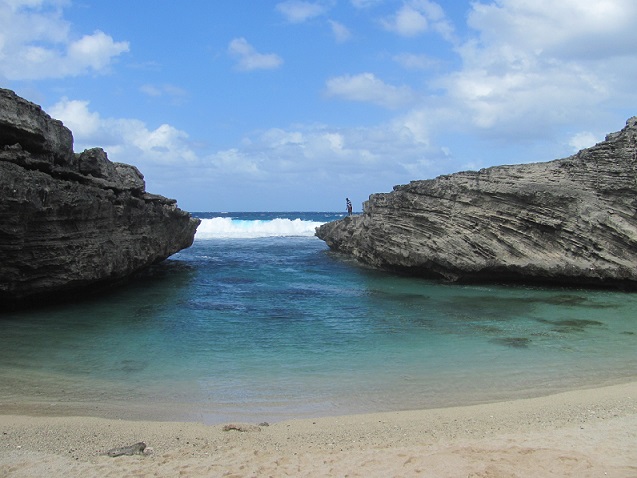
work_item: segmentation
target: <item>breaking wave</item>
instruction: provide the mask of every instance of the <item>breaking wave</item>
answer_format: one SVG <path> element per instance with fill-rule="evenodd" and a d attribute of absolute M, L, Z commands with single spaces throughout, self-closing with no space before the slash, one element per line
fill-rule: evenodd
<path fill-rule="evenodd" d="M 203 219 L 197 230 L 196 239 L 220 239 L 229 238 L 233 239 L 246 238 L 276 237 L 309 236 L 314 236 L 315 232 L 315 228 L 325 223 L 320 222 L 298 219 L 277 218 L 266 220 L 251 220 L 235 219 L 228 217 L 213 217 L 215 218 Z"/>

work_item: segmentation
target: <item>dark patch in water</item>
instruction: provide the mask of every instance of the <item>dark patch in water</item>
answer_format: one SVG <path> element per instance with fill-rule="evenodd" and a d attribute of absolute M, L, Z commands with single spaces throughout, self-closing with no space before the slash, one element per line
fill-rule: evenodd
<path fill-rule="evenodd" d="M 567 295 L 557 295 L 544 300 L 536 299 L 551 305 L 562 306 L 585 307 L 588 309 L 598 309 L 615 308 L 620 305 L 612 305 L 593 302 L 586 297 Z"/>
<path fill-rule="evenodd" d="M 527 338 L 521 337 L 504 337 L 502 338 L 497 338 L 492 340 L 492 342 L 509 347 L 514 348 L 527 348 L 531 342 L 531 340 Z"/>
<path fill-rule="evenodd" d="M 367 294 L 372 298 L 379 298 L 383 300 L 395 301 L 404 302 L 425 302 L 430 300 L 432 298 L 428 295 L 425 295 L 413 293 L 398 292 L 381 290 L 377 289 L 370 289 Z"/>
<path fill-rule="evenodd" d="M 462 318 L 471 320 L 482 319 L 482 318 L 492 320 L 507 321 L 513 318 L 526 315 L 533 311 L 537 306 L 548 303 L 550 304 L 554 297 L 544 298 L 519 296 L 521 297 L 505 297 L 493 295 L 470 296 L 460 295 L 452 298 L 440 306 L 441 309 L 447 311 L 448 314 L 456 318 Z"/>
<path fill-rule="evenodd" d="M 551 330 L 562 333 L 582 332 L 589 327 L 603 327 L 604 323 L 595 320 L 579 319 L 552 320 L 542 319 L 537 319 L 538 322 L 548 324 L 554 326 Z"/>
<path fill-rule="evenodd" d="M 586 297 L 575 295 L 564 294 L 555 296 L 539 297 L 500 297 L 496 295 L 470 296 L 457 296 L 440 305 L 440 309 L 457 318 L 463 318 L 471 320 L 482 318 L 504 321 L 527 314 L 542 305 L 572 307 L 584 307 L 588 309 L 599 309 L 612 308 L 618 306 L 597 303 Z"/>
<path fill-rule="evenodd" d="M 498 327 L 489 325 L 477 325 L 473 328 L 479 331 L 483 332 L 487 334 L 493 334 L 502 333 L 502 329 Z"/>
<path fill-rule="evenodd" d="M 556 295 L 548 298 L 544 300 L 545 303 L 553 305 L 579 306 L 583 305 L 589 300 L 585 297 L 569 295 Z"/>
<path fill-rule="evenodd" d="M 623 335 L 635 335 L 635 333 L 631 331 L 624 331 L 620 333 Z"/>

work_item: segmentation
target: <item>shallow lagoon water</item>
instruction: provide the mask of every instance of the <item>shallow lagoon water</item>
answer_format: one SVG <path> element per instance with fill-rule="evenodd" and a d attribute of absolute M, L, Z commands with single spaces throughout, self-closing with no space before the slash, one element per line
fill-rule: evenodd
<path fill-rule="evenodd" d="M 311 235 L 313 225 L 334 217 L 299 214 L 305 229 L 291 216 L 285 218 L 293 236 L 284 236 L 286 223 L 260 237 L 256 234 L 280 214 L 232 218 L 237 227 L 251 229 L 247 234 L 229 230 L 215 236 L 211 218 L 219 215 L 209 214 L 193 246 L 149 270 L 136 281 L 100 297 L 37 310 L 0 314 L 0 404 L 37 403 L 53 410 L 135 418 L 199 420 L 214 424 L 225 420 L 272 421 L 288 418 L 437 407 L 534 396 L 565 390 L 634 380 L 637 369 L 637 294 L 579 289 L 452 285 L 398 276 L 368 269 L 328 250 L 324 243 Z"/>

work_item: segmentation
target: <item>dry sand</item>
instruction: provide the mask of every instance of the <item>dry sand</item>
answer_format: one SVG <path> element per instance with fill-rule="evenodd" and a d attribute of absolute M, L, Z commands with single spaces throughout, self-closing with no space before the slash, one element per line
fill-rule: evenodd
<path fill-rule="evenodd" d="M 208 426 L 196 423 L 126 421 L 87 417 L 49 417 L 0 414 L 0 477 L 173 477 L 260 476 L 472 477 L 637 477 L 637 382 L 622 385 L 563 393 L 545 397 L 465 407 L 286 421 L 265 426 L 245 425 L 245 431 L 223 431 L 223 425 Z M 148 455 L 110 457 L 103 454 L 112 448 L 133 444 L 143 440 L 153 451 Z"/>

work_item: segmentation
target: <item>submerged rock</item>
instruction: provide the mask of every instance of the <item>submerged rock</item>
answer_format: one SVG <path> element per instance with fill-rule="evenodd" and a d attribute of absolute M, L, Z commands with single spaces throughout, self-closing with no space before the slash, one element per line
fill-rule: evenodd
<path fill-rule="evenodd" d="M 543 282 L 573 285 L 637 287 L 637 117 L 632 117 L 620 132 L 609 134 L 604 141 L 567 158 L 548 162 L 495 167 L 447 175 L 397 186 L 389 193 L 371 195 L 360 214 L 322 225 L 315 233 L 333 249 L 350 255 L 371 266 L 418 276 L 460 282 Z"/>
<path fill-rule="evenodd" d="M 21 98 L 10 90 L 0 89 L 0 307 L 33 301 L 40 298 L 58 297 L 75 291 L 118 281 L 191 245 L 199 222 L 176 206 L 176 201 L 146 192 L 143 176 L 134 166 L 109 161 L 105 152 L 98 148 L 74 154 L 72 133 L 60 121 L 53 119 L 38 106 Z"/>

